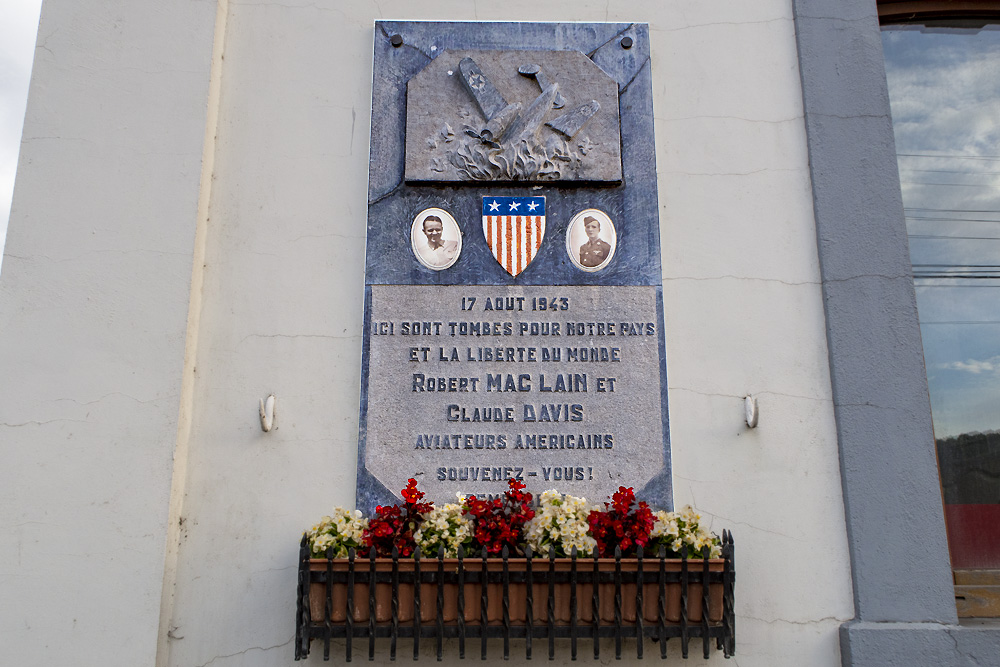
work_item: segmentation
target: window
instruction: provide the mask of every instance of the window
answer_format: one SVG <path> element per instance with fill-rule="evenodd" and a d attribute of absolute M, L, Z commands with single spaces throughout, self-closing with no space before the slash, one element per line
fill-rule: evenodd
<path fill-rule="evenodd" d="M 885 61 L 901 183 L 941 475 L 946 520 L 960 616 L 1000 615 L 1000 74 L 1000 2 L 884 2 L 879 4 Z"/>

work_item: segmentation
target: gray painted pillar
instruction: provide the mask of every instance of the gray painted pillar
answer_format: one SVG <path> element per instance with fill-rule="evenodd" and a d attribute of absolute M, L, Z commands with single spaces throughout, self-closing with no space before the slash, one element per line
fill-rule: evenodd
<path fill-rule="evenodd" d="M 796 0 L 796 21 L 830 359 L 853 571 L 857 617 L 874 621 L 956 621 L 926 377 L 923 360 L 875 3 L 871 0 L 831 3 L 818 0 Z"/>
<path fill-rule="evenodd" d="M 856 618 L 841 628 L 843 665 L 906 665 L 999 664 L 1000 630 L 979 628 L 974 636 L 957 622 L 928 394 L 896 159 L 875 0 L 793 0 L 827 327 L 828 342 L 856 610 Z"/>

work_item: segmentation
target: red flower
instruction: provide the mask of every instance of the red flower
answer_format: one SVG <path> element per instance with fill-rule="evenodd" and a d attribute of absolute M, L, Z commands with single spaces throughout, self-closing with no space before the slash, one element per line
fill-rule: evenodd
<path fill-rule="evenodd" d="M 375 547 L 377 556 L 390 557 L 394 546 L 397 550 L 400 557 L 409 557 L 415 550 L 414 532 L 423 520 L 423 514 L 430 512 L 433 508 L 433 502 L 420 502 L 426 495 L 417 489 L 417 482 L 412 477 L 401 493 L 404 500 L 403 505 L 377 506 L 374 517 L 370 519 L 368 529 L 364 532 L 363 543 L 366 548 Z"/>
<path fill-rule="evenodd" d="M 524 491 L 526 485 L 516 480 L 510 480 L 508 489 L 502 498 L 483 500 L 471 495 L 465 499 L 463 513 L 472 517 L 474 528 L 473 533 L 476 548 L 481 550 L 484 546 L 490 556 L 501 555 L 504 546 L 508 547 L 509 554 L 514 555 L 518 550 L 518 545 L 523 542 L 523 530 L 526 523 L 535 516 L 532 506 L 532 494 Z"/>
<path fill-rule="evenodd" d="M 621 487 L 613 494 L 611 503 L 605 502 L 605 511 L 592 511 L 588 518 L 591 534 L 597 542 L 598 553 L 602 556 L 613 556 L 616 547 L 620 547 L 624 557 L 634 555 L 637 547 L 647 545 L 654 522 L 654 515 L 645 501 L 636 502 L 634 491 L 631 487 Z"/>

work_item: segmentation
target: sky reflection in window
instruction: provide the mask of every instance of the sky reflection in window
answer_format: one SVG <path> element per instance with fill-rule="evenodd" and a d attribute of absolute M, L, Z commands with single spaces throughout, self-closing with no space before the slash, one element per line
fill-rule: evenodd
<path fill-rule="evenodd" d="M 908 25 L 884 27 L 882 37 L 902 189 L 936 435 L 938 439 L 965 433 L 1000 429 L 1000 29 L 995 24 L 978 30 Z"/>

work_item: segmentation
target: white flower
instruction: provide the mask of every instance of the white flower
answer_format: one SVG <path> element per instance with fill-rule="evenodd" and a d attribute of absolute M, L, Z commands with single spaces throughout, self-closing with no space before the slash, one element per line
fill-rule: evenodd
<path fill-rule="evenodd" d="M 700 521 L 700 517 L 691 505 L 687 505 L 681 510 L 680 517 L 686 524 L 696 524 Z"/>
<path fill-rule="evenodd" d="M 596 541 L 588 536 L 589 526 L 586 520 L 592 508 L 585 499 L 572 496 L 564 496 L 555 490 L 548 490 L 541 494 L 539 507 L 534 518 L 525 525 L 526 541 L 536 555 L 545 557 L 548 553 L 550 547 L 555 547 L 557 554 L 561 556 L 569 556 L 575 546 L 579 556 L 589 556 L 596 547 Z"/>
<path fill-rule="evenodd" d="M 721 556 L 721 545 L 718 537 L 700 525 L 701 516 L 688 504 L 679 512 L 655 512 L 654 527 L 651 533 L 651 543 L 656 550 L 662 544 L 678 556 L 686 551 L 689 558 L 701 558 L 703 548 L 707 546 L 710 550 L 710 557 L 715 558 Z"/>
<path fill-rule="evenodd" d="M 328 548 L 334 549 L 333 558 L 347 558 L 349 548 L 358 549 L 362 543 L 364 531 L 369 523 L 358 510 L 353 512 L 337 506 L 333 511 L 331 516 L 325 516 L 307 533 L 313 557 L 326 558 Z"/>
<path fill-rule="evenodd" d="M 424 515 L 422 524 L 414 534 L 415 543 L 419 546 L 424 557 L 432 558 L 437 557 L 440 547 L 444 546 L 444 556 L 450 558 L 457 557 L 458 547 L 464 544 L 468 544 L 471 540 L 471 521 L 462 514 L 462 504 L 447 504 L 435 507 L 432 511 Z"/>
<path fill-rule="evenodd" d="M 678 516 L 675 512 L 657 511 L 654 515 L 654 526 L 650 535 L 654 541 L 658 538 L 675 538 L 679 536 Z"/>

